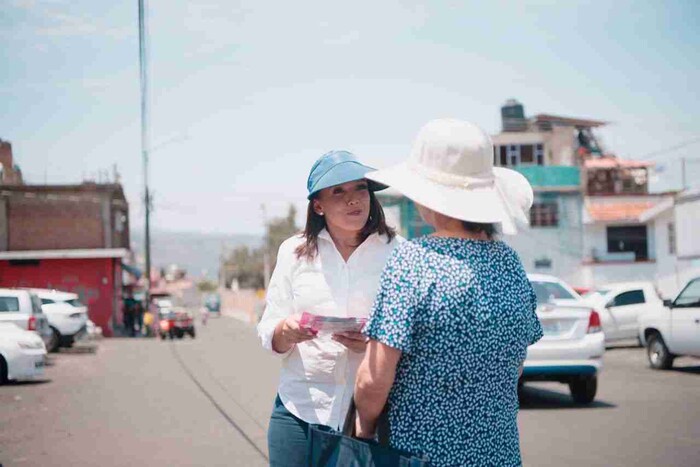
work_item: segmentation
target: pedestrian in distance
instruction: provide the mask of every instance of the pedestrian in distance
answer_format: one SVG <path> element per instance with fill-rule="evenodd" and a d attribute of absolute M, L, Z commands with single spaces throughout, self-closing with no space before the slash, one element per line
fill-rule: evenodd
<path fill-rule="evenodd" d="M 527 223 L 527 213 L 533 202 L 533 190 L 525 178 L 515 171 L 493 166 L 493 146 L 489 136 L 475 125 L 457 120 L 443 119 L 430 122 L 420 130 L 408 161 L 400 165 L 368 174 L 367 178 L 393 187 L 415 202 L 423 219 L 436 230 L 433 234 L 405 242 L 394 250 L 383 272 L 379 292 L 364 331 L 370 339 L 364 359 L 358 371 L 354 397 L 357 409 L 355 429 L 358 438 L 373 438 L 381 411 L 388 410 L 389 446 L 426 457 L 434 466 L 521 465 L 517 420 L 518 404 L 517 386 L 527 347 L 542 338 L 542 329 L 536 315 L 536 297 L 516 252 L 496 238 L 498 233 L 515 234 L 519 223 Z"/>
<path fill-rule="evenodd" d="M 367 338 L 359 332 L 329 334 L 317 333 L 299 323 L 301 313 L 342 318 L 366 318 L 373 302 L 381 273 L 387 258 L 400 240 L 386 223 L 382 208 L 373 192 L 387 187 L 365 179 L 365 174 L 373 169 L 364 165 L 351 153 L 344 151 L 332 151 L 320 157 L 312 167 L 307 181 L 308 203 L 305 231 L 288 239 L 280 246 L 276 265 L 267 290 L 265 310 L 257 328 L 263 347 L 282 359 L 281 377 L 268 431 L 270 466 L 308 466 L 308 436 L 310 423 L 338 429 L 344 421 L 350 405 L 356 372 L 366 349 Z"/>
<path fill-rule="evenodd" d="M 136 315 L 137 311 L 136 306 L 137 308 L 138 301 L 133 297 L 133 293 L 130 289 L 126 291 L 126 296 L 123 301 L 123 321 L 124 329 L 126 336 L 130 337 L 134 337 L 135 333 Z"/>

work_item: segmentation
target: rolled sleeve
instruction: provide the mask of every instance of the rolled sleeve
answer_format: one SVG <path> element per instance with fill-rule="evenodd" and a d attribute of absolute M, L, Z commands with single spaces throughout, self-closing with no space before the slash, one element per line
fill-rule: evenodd
<path fill-rule="evenodd" d="M 376 298 L 367 324 L 364 331 L 367 336 L 390 347 L 409 353 L 412 348 L 414 333 L 414 326 L 413 319 L 418 302 L 417 297 L 418 284 L 416 283 L 418 276 L 417 269 L 411 260 L 416 256 L 410 254 L 415 245 L 407 242 L 396 248 L 389 259 L 383 271 L 379 290 Z"/>
<path fill-rule="evenodd" d="M 274 350 L 272 345 L 275 329 L 280 322 L 285 319 L 293 313 L 293 297 L 291 285 L 291 275 L 294 256 L 294 252 L 290 241 L 287 241 L 280 246 L 277 258 L 277 263 L 269 283 L 266 295 L 266 304 L 264 313 L 257 327 L 257 332 L 263 347 L 275 355 L 283 357 L 291 353 L 294 347 L 284 353 L 279 353 Z"/>

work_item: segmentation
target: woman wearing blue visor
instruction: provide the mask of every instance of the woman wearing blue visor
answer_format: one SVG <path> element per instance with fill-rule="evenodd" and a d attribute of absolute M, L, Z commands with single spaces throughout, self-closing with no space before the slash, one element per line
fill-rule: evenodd
<path fill-rule="evenodd" d="M 264 347 L 283 360 L 278 392 L 268 430 L 270 466 L 307 466 L 307 437 L 309 424 L 317 424 L 339 429 L 344 421 L 353 393 L 353 383 L 367 344 L 366 336 L 358 332 L 323 333 L 317 331 L 300 322 L 302 314 L 334 318 L 367 318 L 373 303 L 382 271 L 388 257 L 399 241 L 393 229 L 387 226 L 382 207 L 373 193 L 387 187 L 366 179 L 365 175 L 373 169 L 364 165 L 352 154 L 346 151 L 333 151 L 324 155 L 312 166 L 307 184 L 309 202 L 304 233 L 286 240 L 281 246 L 267 293 L 265 312 L 258 326 L 258 333 Z"/>

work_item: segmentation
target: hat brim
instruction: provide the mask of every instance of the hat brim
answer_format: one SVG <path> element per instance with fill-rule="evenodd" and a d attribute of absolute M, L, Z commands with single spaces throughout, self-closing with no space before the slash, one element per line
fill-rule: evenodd
<path fill-rule="evenodd" d="M 431 180 L 403 163 L 389 168 L 366 174 L 366 178 L 390 186 L 415 202 L 439 213 L 461 220 L 479 223 L 499 223 L 501 232 L 508 235 L 517 234 L 518 224 L 528 224 L 527 213 L 532 204 L 534 196 L 531 185 L 524 176 L 513 170 L 497 167 L 493 169 L 495 178 L 494 185 L 470 188 L 444 185 Z"/>
<path fill-rule="evenodd" d="M 326 188 L 357 180 L 366 179 L 366 174 L 377 170 L 354 161 L 348 161 L 337 164 L 320 177 L 312 189 L 307 198 L 310 199 L 320 191 Z M 370 191 L 380 191 L 388 188 L 388 186 L 379 182 L 368 179 Z"/>

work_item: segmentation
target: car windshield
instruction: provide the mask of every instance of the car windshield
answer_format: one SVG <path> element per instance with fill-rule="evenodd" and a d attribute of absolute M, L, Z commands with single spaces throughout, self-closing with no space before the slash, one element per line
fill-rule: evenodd
<path fill-rule="evenodd" d="M 72 300 L 68 300 L 64 303 L 67 303 L 75 307 L 82 307 L 85 305 L 78 299 L 70 299 Z"/>
<path fill-rule="evenodd" d="M 547 303 L 552 300 L 561 299 L 575 299 L 575 297 L 560 284 L 553 282 L 535 281 L 531 281 L 534 290 L 539 304 Z"/>
<path fill-rule="evenodd" d="M 19 312 L 19 301 L 17 297 L 0 297 L 0 312 Z"/>

